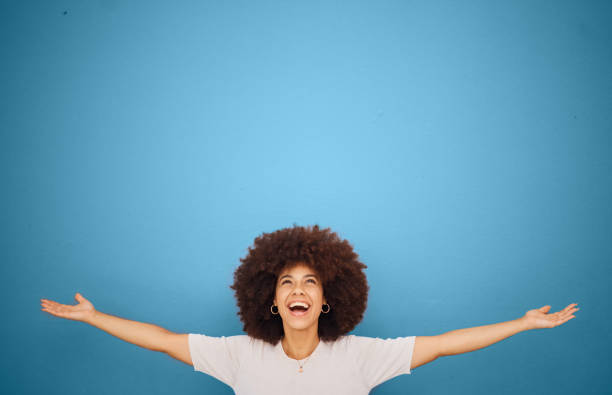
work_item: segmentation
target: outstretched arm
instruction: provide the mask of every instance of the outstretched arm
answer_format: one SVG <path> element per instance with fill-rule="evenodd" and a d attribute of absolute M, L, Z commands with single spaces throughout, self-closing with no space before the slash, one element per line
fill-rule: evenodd
<path fill-rule="evenodd" d="M 87 323 L 125 341 L 150 350 L 163 352 L 167 352 L 167 346 L 173 341 L 172 332 L 153 324 L 138 322 L 125 319 L 100 312 L 95 309 L 92 303 L 87 300 L 80 293 L 76 293 L 75 298 L 80 304 L 74 306 L 61 304 L 47 299 L 41 299 L 42 310 L 59 317 Z"/>
<path fill-rule="evenodd" d="M 513 320 L 494 324 L 450 331 L 438 336 L 440 349 L 439 356 L 445 356 L 454 355 L 474 351 L 483 348 L 526 330 L 535 329 L 552 328 L 563 324 L 571 319 L 575 318 L 574 313 L 579 310 L 576 303 L 568 305 L 565 309 L 553 314 L 547 314 L 551 307 L 547 305 L 541 308 L 528 311 L 523 317 Z"/>
<path fill-rule="evenodd" d="M 571 319 L 575 318 L 574 313 L 579 310 L 576 304 L 570 304 L 565 309 L 553 314 L 547 314 L 551 306 L 545 306 L 539 309 L 530 310 L 521 318 L 505 322 L 482 326 L 455 330 L 436 336 L 416 336 L 411 365 L 411 369 L 433 361 L 439 357 L 459 354 L 477 350 L 483 348 L 526 330 L 544 328 L 551 328 L 561 325 Z"/>

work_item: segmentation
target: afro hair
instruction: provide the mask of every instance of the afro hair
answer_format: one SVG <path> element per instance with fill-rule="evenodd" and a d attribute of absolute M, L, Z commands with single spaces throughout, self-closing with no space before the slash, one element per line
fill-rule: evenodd
<path fill-rule="evenodd" d="M 318 330 L 319 338 L 324 341 L 333 341 L 351 331 L 362 320 L 366 307 L 369 288 L 364 270 L 367 266 L 361 262 L 348 241 L 340 239 L 330 228 L 320 229 L 318 225 L 304 227 L 293 224 L 293 228 L 284 228 L 271 233 L 264 233 L 254 239 L 254 248 L 249 247 L 246 257 L 240 258 L 241 264 L 234 272 L 234 283 L 229 287 L 234 290 L 239 310 L 238 314 L 244 325 L 243 330 L 251 337 L 276 345 L 284 335 L 281 315 L 273 315 L 270 309 L 275 296 L 277 278 L 283 270 L 301 263 L 315 270 L 321 279 L 325 298 L 331 308 L 330 313 L 319 315 Z"/>

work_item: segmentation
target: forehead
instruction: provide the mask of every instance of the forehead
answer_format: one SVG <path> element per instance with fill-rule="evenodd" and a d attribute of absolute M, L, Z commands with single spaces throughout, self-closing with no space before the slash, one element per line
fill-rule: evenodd
<path fill-rule="evenodd" d="M 279 278 L 288 275 L 295 277 L 302 277 L 309 274 L 319 277 L 318 276 L 317 272 L 313 269 L 306 265 L 301 263 L 299 263 L 284 268 L 279 275 Z"/>

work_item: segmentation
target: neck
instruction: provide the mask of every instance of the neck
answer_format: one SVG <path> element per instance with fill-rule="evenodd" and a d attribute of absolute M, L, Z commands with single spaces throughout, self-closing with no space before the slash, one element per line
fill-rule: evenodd
<path fill-rule="evenodd" d="M 300 360 L 309 357 L 319 344 L 319 339 L 316 326 L 314 326 L 305 330 L 288 330 L 284 327 L 285 334 L 281 341 L 282 346 L 286 355 L 293 359 Z"/>

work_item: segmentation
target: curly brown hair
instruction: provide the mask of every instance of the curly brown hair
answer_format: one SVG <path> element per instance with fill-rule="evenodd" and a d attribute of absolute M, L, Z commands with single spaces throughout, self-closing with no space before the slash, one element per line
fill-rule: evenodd
<path fill-rule="evenodd" d="M 318 330 L 319 338 L 324 341 L 333 341 L 351 331 L 362 319 L 366 308 L 369 286 L 363 269 L 368 268 L 359 259 L 352 246 L 347 240 L 342 240 L 330 228 L 320 229 L 318 225 L 304 227 L 293 224 L 293 228 L 284 228 L 271 233 L 264 233 L 254 239 L 254 248 L 249 247 L 247 256 L 239 260 L 243 263 L 234 271 L 234 284 L 229 287 L 235 291 L 240 318 L 244 325 L 243 330 L 250 336 L 276 345 L 284 334 L 282 320 L 279 315 L 273 315 L 270 310 L 275 294 L 277 278 L 285 268 L 289 269 L 301 263 L 316 271 L 322 282 L 324 296 L 331 307 L 330 313 L 319 315 Z"/>

